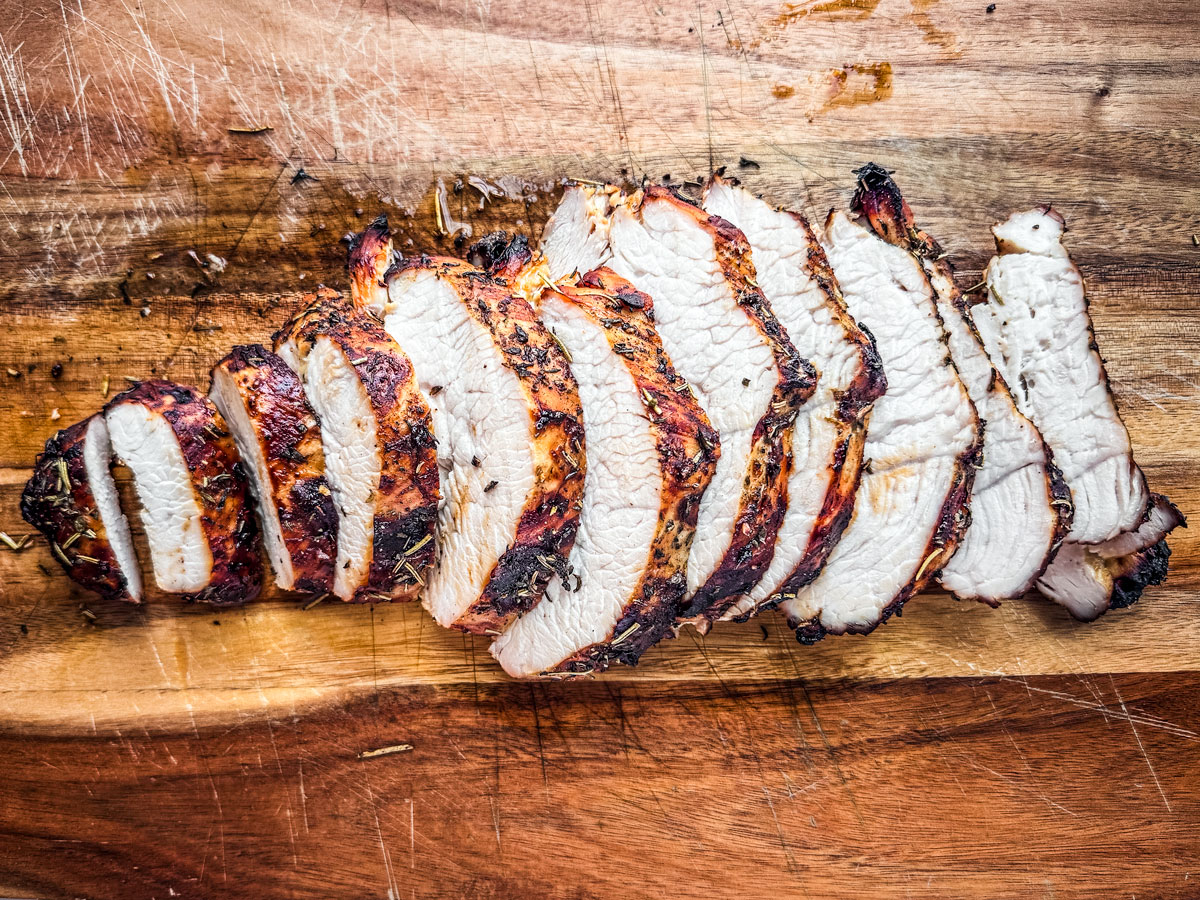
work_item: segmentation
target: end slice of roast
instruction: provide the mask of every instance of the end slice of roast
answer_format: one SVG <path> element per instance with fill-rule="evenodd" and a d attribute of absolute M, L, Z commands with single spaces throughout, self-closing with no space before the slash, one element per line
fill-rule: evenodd
<path fill-rule="evenodd" d="M 859 187 L 852 204 L 879 236 L 918 258 L 931 284 L 936 307 L 947 332 L 951 357 L 985 426 L 982 449 L 970 501 L 970 523 L 955 552 L 938 575 L 941 585 L 960 599 L 975 599 L 995 605 L 1004 599 L 1020 596 L 1033 587 L 1065 536 L 1071 524 L 1070 493 L 1039 430 L 1017 408 L 1007 384 L 990 362 L 941 247 L 931 236 L 918 228 L 911 210 L 887 171 L 871 163 L 860 171 Z"/>
<path fill-rule="evenodd" d="M 258 344 L 235 347 L 213 370 L 210 395 L 232 432 L 254 496 L 266 552 L 274 570 L 276 583 L 281 589 L 320 593 L 332 590 L 337 536 L 337 515 L 326 475 L 320 428 L 298 375 L 276 354 Z"/>
<path fill-rule="evenodd" d="M 104 414 L 98 413 L 55 434 L 47 442 L 22 493 L 21 515 L 49 539 L 54 557 L 73 581 L 107 599 L 141 602 L 143 585 L 127 519 L 120 507 L 118 492 L 111 473 L 111 446 Z"/>
<path fill-rule="evenodd" d="M 333 590 L 342 600 L 364 602 L 416 599 L 432 562 L 439 491 L 435 444 L 428 405 L 418 387 L 410 360 L 377 319 L 329 289 L 320 290 L 311 304 L 274 336 L 276 351 L 301 377 L 307 399 L 320 420 L 325 469 L 337 513 L 337 546 Z"/>
<path fill-rule="evenodd" d="M 762 604 L 788 598 L 817 576 L 850 519 L 859 482 L 869 415 L 874 402 L 886 390 L 886 380 L 873 338 L 853 320 L 814 231 L 802 215 L 773 207 L 731 180 L 715 176 L 705 190 L 704 208 L 739 227 L 749 242 L 760 286 L 799 354 L 821 370 L 815 393 L 798 414 L 791 437 L 792 468 L 787 487 L 788 503 L 777 538 L 774 556 L 762 579 L 729 611 L 734 614 L 750 612 Z"/>
<path fill-rule="evenodd" d="M 204 394 L 193 388 L 158 380 L 144 382 L 112 399 L 105 410 L 113 450 L 132 472 L 157 585 L 164 591 L 183 594 L 185 599 L 222 606 L 239 605 L 259 595 L 262 576 L 257 528 L 250 509 L 248 486 L 235 444 L 222 416 Z"/>
<path fill-rule="evenodd" d="M 1018 407 L 1041 431 L 1072 493 L 1074 517 L 1068 541 L 1096 544 L 1137 528 L 1145 516 L 1150 496 L 1143 475 L 1133 461 L 1129 436 L 1119 415 L 1096 344 L 1081 276 L 1062 243 L 1063 218 L 1046 207 L 1016 214 L 993 228 L 999 252 L 986 271 L 987 296 L 970 311 L 992 361 L 1010 386 Z"/>
<path fill-rule="evenodd" d="M 851 520 L 818 577 L 781 605 L 802 642 L 814 641 L 826 633 L 868 633 L 917 593 L 953 554 L 968 519 L 967 504 L 979 454 L 979 418 L 951 358 L 931 287 L 919 262 L 910 253 L 883 240 L 842 211 L 834 211 L 825 225 L 823 244 L 850 312 L 873 333 L 887 379 L 887 389 L 872 410 L 865 448 L 868 469 L 861 482 Z"/>
<path fill-rule="evenodd" d="M 355 284 L 385 281 L 385 289 L 358 300 L 382 315 L 386 329 L 408 349 L 433 410 L 445 499 L 439 511 L 439 555 L 422 600 L 439 624 L 479 633 L 500 633 L 515 616 L 538 603 L 551 577 L 562 573 L 578 526 L 586 461 L 580 395 L 566 355 L 526 301 L 514 296 L 506 286 L 459 259 L 420 256 L 398 263 L 381 279 L 355 275 Z M 385 241 L 386 225 L 359 240 L 359 246 Z"/>
<path fill-rule="evenodd" d="M 704 494 L 688 566 L 688 596 L 680 614 L 701 624 L 722 618 L 734 603 L 760 580 L 770 564 L 787 505 L 791 434 L 798 411 L 816 388 L 816 370 L 796 351 L 756 281 L 749 245 L 741 231 L 719 216 L 710 215 L 662 187 L 652 186 L 622 199 L 612 213 L 609 231 L 610 268 L 653 298 L 657 327 L 664 347 L 720 434 L 721 452 L 711 486 Z"/>
<path fill-rule="evenodd" d="M 1178 509 L 1163 495 L 1151 494 L 1152 502 L 1147 519 L 1135 529 L 1103 543 L 1089 545 L 1074 543 L 1065 543 L 1036 585 L 1039 591 L 1068 610 L 1073 616 L 1083 621 L 1092 621 L 1108 610 L 1127 607 L 1137 601 L 1147 586 L 1161 584 L 1166 578 L 1170 551 L 1165 537 L 1177 527 L 1186 527 L 1186 521 Z"/>
<path fill-rule="evenodd" d="M 701 499 L 716 465 L 718 437 L 684 381 L 675 371 L 655 331 L 652 300 L 607 269 L 587 274 L 578 286 L 545 291 L 538 306 L 544 322 L 570 352 L 582 402 L 589 459 L 579 531 L 569 558 L 569 574 L 550 581 L 543 602 L 519 618 L 492 644 L 491 653 L 512 676 L 583 674 L 601 670 L 614 661 L 635 665 L 643 652 L 671 631 L 686 587 L 686 568 Z"/>

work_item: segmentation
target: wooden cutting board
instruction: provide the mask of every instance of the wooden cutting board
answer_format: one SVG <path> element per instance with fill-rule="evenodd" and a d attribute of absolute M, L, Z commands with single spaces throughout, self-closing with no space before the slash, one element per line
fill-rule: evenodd
<path fill-rule="evenodd" d="M 155 601 L 144 609 L 112 608 L 70 587 L 40 539 L 19 553 L 0 551 L 0 895 L 15 897 L 215 898 L 588 897 L 1200 897 L 1200 549 L 1195 531 L 1175 535 L 1171 578 L 1134 608 L 1082 626 L 1035 597 L 993 611 L 928 594 L 874 635 L 800 647 L 774 616 L 668 642 L 636 668 L 573 684 L 521 684 L 503 678 L 480 640 L 441 631 L 415 606 L 302 608 L 280 596 L 228 613 Z M 538 232 L 559 177 L 694 182 L 721 165 L 773 199 L 818 215 L 849 199 L 853 168 L 872 158 L 894 170 L 923 224 L 948 247 L 967 287 L 990 255 L 989 224 L 1016 208 L 1052 201 L 1068 218 L 1070 244 L 1087 278 L 1100 344 L 1147 477 L 1189 514 L 1200 511 L 1200 211 L 1200 21 L 1190 0 L 1044 2 L 921 0 L 473 2 L 83 4 L 7 2 L 0 24 L 0 431 L 0 530 L 26 535 L 16 504 L 36 451 L 55 429 L 90 413 L 131 379 L 155 375 L 206 386 L 208 367 L 235 342 L 266 339 L 317 282 L 344 286 L 342 235 L 388 211 L 402 250 L 455 250 L 433 214 L 439 180 L 447 198 L 442 224 Z"/>

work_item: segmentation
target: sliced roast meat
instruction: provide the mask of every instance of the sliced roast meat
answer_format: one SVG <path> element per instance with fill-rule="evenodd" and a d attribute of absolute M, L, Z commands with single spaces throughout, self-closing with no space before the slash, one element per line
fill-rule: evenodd
<path fill-rule="evenodd" d="M 406 346 L 433 409 L 444 498 L 439 514 L 439 551 L 422 601 L 441 625 L 479 633 L 500 633 L 514 617 L 537 604 L 552 576 L 562 573 L 577 530 L 586 463 L 580 395 L 566 355 L 525 300 L 514 296 L 507 287 L 461 260 L 421 256 L 398 263 L 382 279 L 356 275 L 355 284 L 385 281 L 387 286 L 357 300 L 382 315 L 387 331 Z M 361 237 L 355 248 L 386 242 L 386 226 L 378 224 Z M 353 262 L 379 257 L 358 251 Z"/>
<path fill-rule="evenodd" d="M 580 202 L 590 218 L 583 224 L 560 207 L 541 245 L 552 273 L 583 265 L 581 254 L 563 254 L 570 261 L 560 262 L 558 247 L 598 247 L 597 236 L 608 230 L 609 267 L 654 300 L 656 326 L 666 351 L 693 390 L 720 436 L 722 450 L 710 488 L 704 493 L 688 566 L 688 591 L 680 615 L 703 628 L 726 613 L 738 598 L 757 583 L 770 563 L 787 502 L 791 432 L 798 410 L 815 389 L 816 370 L 797 353 L 757 284 L 745 235 L 722 218 L 710 215 L 666 189 L 654 185 L 624 198 L 604 190 L 577 188 L 568 192 L 562 204 Z M 610 217 L 600 206 L 601 197 L 615 201 Z M 577 241 L 570 241 L 570 229 L 578 230 Z"/>
<path fill-rule="evenodd" d="M 986 271 L 987 297 L 970 310 L 991 360 L 1010 385 L 1018 407 L 1041 431 L 1072 493 L 1074 517 L 1068 541 L 1095 544 L 1139 527 L 1149 505 L 1149 493 L 1142 473 L 1134 463 L 1129 436 L 1119 414 L 1095 340 L 1082 279 L 1062 243 L 1063 218 L 1046 207 L 1016 214 L 993 228 L 999 252 Z"/>
<path fill-rule="evenodd" d="M 1162 583 L 1166 579 L 1170 550 L 1164 538 L 1177 527 L 1186 527 L 1186 521 L 1178 509 L 1164 495 L 1152 494 L 1148 517 L 1135 529 L 1098 544 L 1065 543 L 1036 585 L 1040 592 L 1065 608 L 1079 620 L 1092 621 L 1108 610 L 1127 607 L 1139 599 L 1145 587 Z"/>
<path fill-rule="evenodd" d="M 326 475 L 320 428 L 298 375 L 277 355 L 258 344 L 238 346 L 213 369 L 210 396 L 228 424 L 250 480 L 266 552 L 274 570 L 276 583 L 281 589 L 320 593 L 332 590 L 337 536 L 337 515 Z"/>
<path fill-rule="evenodd" d="M 574 274 L 581 275 L 605 264 L 612 255 L 609 244 L 610 218 L 613 201 L 620 199 L 620 190 L 614 186 L 573 184 L 567 187 L 559 204 L 546 224 L 539 246 L 538 258 L 534 262 L 545 274 L 549 281 L 556 283 Z"/>
<path fill-rule="evenodd" d="M 204 394 L 193 388 L 158 380 L 144 382 L 115 397 L 106 408 L 106 419 L 113 451 L 132 472 L 156 582 L 163 591 L 183 594 L 185 599 L 223 606 L 239 605 L 259 595 L 262 577 L 258 531 L 251 511 L 246 477 L 234 441 L 222 416 Z"/>
<path fill-rule="evenodd" d="M 127 519 L 120 507 L 118 492 L 111 473 L 111 447 L 104 414 L 98 413 L 55 434 L 46 443 L 23 492 L 20 505 L 23 518 L 48 537 L 54 557 L 73 581 L 107 599 L 141 602 L 143 585 Z"/>
<path fill-rule="evenodd" d="M 814 641 L 826 633 L 869 632 L 916 594 L 953 554 L 968 519 L 967 505 L 980 446 L 979 417 L 948 354 L 946 334 L 940 321 L 930 285 L 919 262 L 907 252 L 883 240 L 842 211 L 834 211 L 826 222 L 823 245 L 851 313 L 873 333 L 887 379 L 887 389 L 872 410 L 865 450 L 867 470 L 862 479 L 851 520 L 818 577 L 780 605 L 802 641 Z"/>
<path fill-rule="evenodd" d="M 800 411 L 791 436 L 792 470 L 787 484 L 788 504 L 776 542 L 774 557 L 761 580 L 729 611 L 735 614 L 750 612 L 762 604 L 787 598 L 816 577 L 850 518 L 860 478 L 867 422 L 873 403 L 886 390 L 886 381 L 873 338 L 854 321 L 811 226 L 801 214 L 774 208 L 731 180 L 716 176 L 705 191 L 704 209 L 738 226 L 749 241 L 760 286 L 800 355 L 810 360 L 820 371 L 816 392 Z"/>
<path fill-rule="evenodd" d="M 319 419 L 326 475 L 337 512 L 337 547 L 333 591 L 342 600 L 364 602 L 416 599 L 432 562 L 439 491 L 435 444 L 428 405 L 418 387 L 410 360 L 377 319 L 327 288 L 312 297 L 313 302 L 274 336 L 276 352 L 301 376 L 306 397 Z"/>
<path fill-rule="evenodd" d="M 514 622 L 492 645 L 491 651 L 508 673 L 519 678 L 539 674 L 578 674 L 604 670 L 612 660 L 634 665 L 643 652 L 671 631 L 686 587 L 686 568 L 702 495 L 711 478 L 719 454 L 717 434 L 666 354 L 653 326 L 654 314 L 650 298 L 604 268 L 587 275 L 577 286 L 544 291 L 538 308 L 545 322 L 569 351 L 581 398 L 589 459 L 579 531 L 569 558 L 570 574 L 550 581 L 544 601 Z"/>
<path fill-rule="evenodd" d="M 942 586 L 959 598 L 980 600 L 991 604 L 1026 593 L 1045 569 L 1071 525 L 1070 493 L 1039 430 L 1017 409 L 1008 386 L 989 360 L 941 247 L 931 236 L 917 227 L 913 214 L 891 177 L 880 167 L 870 163 L 862 169 L 853 205 L 880 237 L 913 254 L 920 262 L 931 284 L 936 307 L 947 332 L 951 357 L 985 425 L 981 458 L 975 476 L 970 505 L 970 524 L 956 551 L 938 575 Z"/>

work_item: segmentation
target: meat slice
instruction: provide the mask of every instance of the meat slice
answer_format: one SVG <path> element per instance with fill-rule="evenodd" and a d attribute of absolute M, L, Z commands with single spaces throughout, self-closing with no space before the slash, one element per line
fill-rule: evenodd
<path fill-rule="evenodd" d="M 384 259 L 374 248 L 387 242 L 386 224 L 377 222 L 357 241 L 352 258 L 359 301 L 383 316 L 386 329 L 408 349 L 433 409 L 445 498 L 439 512 L 439 555 L 422 600 L 439 624 L 477 633 L 500 633 L 514 617 L 536 605 L 552 577 L 563 572 L 578 526 L 586 463 L 580 394 L 565 353 L 525 300 L 515 297 L 507 287 L 459 259 L 421 256 L 397 263 L 383 278 L 360 271 Z"/>
<path fill-rule="evenodd" d="M 1040 429 L 1073 495 L 1074 517 L 1068 541 L 1096 544 L 1138 527 L 1145 517 L 1150 498 L 1143 475 L 1133 461 L 1129 436 L 1117 409 L 1095 341 L 1082 279 L 1062 243 L 1063 218 L 1047 207 L 1016 214 L 993 228 L 999 254 L 991 260 L 986 273 L 987 297 L 970 311 L 992 361 L 1011 387 L 1018 407 Z"/>
<path fill-rule="evenodd" d="M 917 257 L 931 283 L 936 307 L 947 332 L 951 357 L 985 425 L 981 458 L 975 476 L 970 505 L 970 524 L 956 551 L 938 575 L 941 585 L 960 599 L 975 599 L 994 605 L 1005 599 L 1023 595 L 1043 572 L 1069 529 L 1071 520 L 1070 493 L 1038 429 L 1017 409 L 1008 386 L 989 360 L 941 247 L 931 236 L 917 227 L 913 214 L 891 177 L 880 167 L 870 163 L 862 169 L 854 205 L 880 237 Z"/>
<path fill-rule="evenodd" d="M 49 539 L 54 557 L 73 581 L 107 599 L 141 602 L 143 585 L 127 519 L 122 511 L 111 471 L 111 447 L 104 414 L 98 413 L 55 434 L 47 442 L 23 491 L 20 504 L 22 516 Z"/>
<path fill-rule="evenodd" d="M 543 240 L 542 249 L 552 274 L 602 260 L 590 255 L 601 243 L 595 236 L 608 232 L 609 267 L 653 298 L 656 324 L 664 347 L 721 436 L 721 452 L 711 484 L 703 497 L 688 566 L 687 594 L 680 616 L 706 628 L 758 582 L 770 563 L 787 502 L 791 432 L 799 408 L 815 390 L 816 370 L 797 353 L 757 284 L 745 236 L 723 218 L 709 215 L 666 189 L 655 186 L 621 197 L 612 190 L 577 187 L 568 191 Z M 588 254 L 560 252 L 562 247 L 589 248 Z M 604 197 L 616 204 L 610 213 L 601 210 Z M 578 203 L 588 219 L 572 211 Z"/>
<path fill-rule="evenodd" d="M 220 606 L 238 605 L 255 598 L 260 590 L 262 578 L 258 531 L 250 509 L 247 480 L 228 426 L 214 405 L 197 389 L 157 380 L 142 382 L 111 400 L 105 414 L 113 451 L 132 472 L 157 586 L 164 591 L 183 594 L 185 599 Z"/>
<path fill-rule="evenodd" d="M 650 298 L 604 268 L 588 274 L 577 286 L 546 290 L 538 311 L 570 353 L 581 396 L 589 460 L 579 532 L 569 558 L 570 574 L 550 581 L 544 601 L 517 620 L 492 645 L 491 652 L 511 676 L 522 677 L 540 674 L 580 674 L 603 670 L 613 661 L 634 665 L 645 650 L 671 631 L 686 587 L 686 568 L 702 495 L 711 478 L 719 452 L 717 435 L 664 351 L 653 324 L 654 312 Z"/>
<path fill-rule="evenodd" d="M 852 518 L 819 577 L 780 605 L 802 642 L 812 642 L 827 633 L 868 633 L 916 594 L 953 554 L 968 519 L 967 503 L 978 458 L 980 431 L 977 413 L 948 354 L 947 342 L 929 282 L 919 262 L 909 253 L 883 240 L 844 212 L 832 211 L 825 226 L 823 244 L 849 309 L 873 333 L 887 378 L 887 390 L 873 408 L 864 452 L 868 462 L 858 493 Z"/>
<path fill-rule="evenodd" d="M 332 590 L 337 537 L 337 514 L 326 476 L 320 429 L 298 376 L 280 357 L 259 344 L 236 346 L 213 370 L 210 397 L 227 421 L 250 480 L 267 555 L 274 569 L 276 583 L 281 589 L 320 593 Z"/>
<path fill-rule="evenodd" d="M 704 208 L 739 227 L 749 241 L 759 284 L 800 355 L 810 360 L 821 371 L 815 393 L 798 414 L 791 437 L 792 469 L 787 485 L 788 505 L 777 537 L 774 556 L 762 579 L 729 612 L 739 614 L 787 598 L 816 577 L 850 519 L 859 482 L 869 414 L 875 400 L 886 390 L 886 381 L 873 338 L 854 321 L 811 226 L 802 215 L 772 207 L 731 180 L 715 176 L 705 190 Z"/>
<path fill-rule="evenodd" d="M 1186 521 L 1178 509 L 1164 495 L 1152 494 L 1148 517 L 1135 529 L 1098 544 L 1065 543 L 1037 583 L 1039 591 L 1065 608 L 1081 621 L 1092 621 L 1109 609 L 1123 608 L 1137 602 L 1146 586 L 1160 584 L 1166 579 L 1170 550 L 1164 538 L 1177 527 L 1186 527 Z"/>
<path fill-rule="evenodd" d="M 276 352 L 301 376 L 306 397 L 321 422 L 321 438 L 327 477 L 337 513 L 337 547 L 333 592 L 344 601 L 366 602 L 415 599 L 432 562 L 439 491 L 435 444 L 428 404 L 418 388 L 411 361 L 376 319 L 333 291 L 322 288 L 312 299 L 312 303 L 274 335 Z"/>

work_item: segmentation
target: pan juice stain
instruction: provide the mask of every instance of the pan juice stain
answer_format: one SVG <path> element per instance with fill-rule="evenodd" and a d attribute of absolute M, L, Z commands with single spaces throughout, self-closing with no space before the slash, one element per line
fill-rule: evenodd
<path fill-rule="evenodd" d="M 890 62 L 882 61 L 873 63 L 860 63 L 849 65 L 844 68 L 830 70 L 828 74 L 830 94 L 821 109 L 850 108 L 885 101 L 893 95 L 893 71 Z"/>

